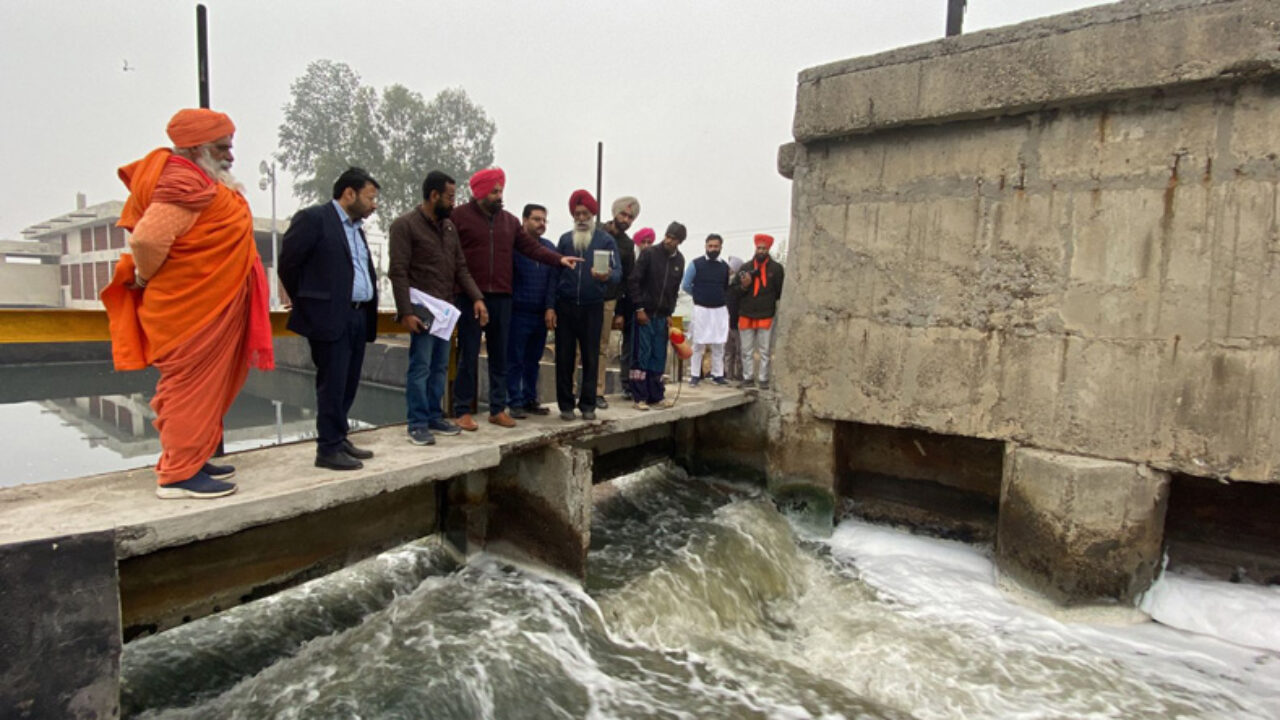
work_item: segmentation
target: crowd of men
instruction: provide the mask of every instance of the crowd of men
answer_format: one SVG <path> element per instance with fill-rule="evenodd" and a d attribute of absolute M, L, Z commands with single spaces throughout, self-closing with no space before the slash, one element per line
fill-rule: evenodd
<path fill-rule="evenodd" d="M 740 387 L 769 387 L 769 336 L 784 280 L 783 267 L 770 257 L 771 236 L 755 235 L 755 256 L 747 262 L 721 258 L 723 239 L 709 234 L 704 253 L 687 264 L 679 249 L 688 234 L 684 224 L 671 222 L 660 240 L 650 227 L 627 233 L 640 214 L 640 201 L 628 195 L 612 203 L 609 220 L 598 224 L 599 202 L 586 190 L 573 191 L 567 202 L 573 227 L 555 242 L 545 238 L 548 207 L 530 202 L 519 219 L 504 209 L 505 173 L 490 167 L 469 178 L 471 200 L 455 208 L 457 181 L 439 170 L 426 174 L 420 205 L 390 223 L 388 268 L 397 319 L 410 335 L 406 396 L 409 441 L 430 446 L 437 436 L 474 432 L 481 338 L 488 354 L 488 424 L 509 429 L 528 416 L 551 414 L 539 401 L 538 376 L 548 334 L 554 332 L 555 398 L 561 420 L 591 419 L 610 406 L 604 392 L 611 332 L 621 332 L 619 368 L 624 398 L 640 411 L 671 404 L 664 385 L 671 318 L 681 289 L 694 298 L 692 386 L 703 380 L 702 358 L 710 352 L 710 381 L 721 386 L 738 376 Z M 133 234 L 103 299 L 108 309 L 117 369 L 157 366 L 161 373 L 154 402 L 163 453 L 156 467 L 160 498 L 212 498 L 234 493 L 234 467 L 211 462 L 221 439 L 221 420 L 252 367 L 273 368 L 265 275 L 253 241 L 252 216 L 231 172 L 234 126 L 226 115 L 204 109 L 179 111 L 167 129 L 174 148 L 161 148 L 119 171 L 131 194 L 119 223 Z M 317 468 L 358 470 L 374 453 L 351 443 L 348 416 L 358 388 L 366 345 L 376 339 L 378 279 L 362 224 L 377 208 L 380 185 L 368 172 L 353 166 L 336 178 L 331 201 L 303 209 L 294 216 L 283 238 L 277 273 L 292 305 L 287 327 L 307 339 L 316 372 Z M 444 404 L 451 343 L 455 336 L 458 350 L 450 420 Z"/>

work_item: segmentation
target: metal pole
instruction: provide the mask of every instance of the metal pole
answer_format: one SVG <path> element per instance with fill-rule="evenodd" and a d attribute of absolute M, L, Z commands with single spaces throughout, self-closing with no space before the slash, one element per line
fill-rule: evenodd
<path fill-rule="evenodd" d="M 603 208 L 605 205 L 602 195 L 602 174 L 603 152 L 603 142 L 598 140 L 597 147 L 597 170 L 596 197 L 599 208 Z M 597 220 L 601 216 L 597 212 Z"/>
<path fill-rule="evenodd" d="M 967 0 L 948 0 L 948 7 L 946 25 L 946 37 L 959 36 L 962 32 L 963 18 L 965 10 L 967 4 Z"/>
<path fill-rule="evenodd" d="M 280 248 L 277 226 L 276 191 L 276 164 L 273 160 L 271 164 L 271 214 L 272 258 L 272 285 L 270 295 L 273 310 L 280 308 L 279 287 L 280 282 L 278 271 Z"/>
<path fill-rule="evenodd" d="M 197 21 L 197 41 L 199 98 L 200 108 L 210 108 L 208 69 L 207 15 L 206 7 L 202 4 L 198 4 L 196 9 Z"/>

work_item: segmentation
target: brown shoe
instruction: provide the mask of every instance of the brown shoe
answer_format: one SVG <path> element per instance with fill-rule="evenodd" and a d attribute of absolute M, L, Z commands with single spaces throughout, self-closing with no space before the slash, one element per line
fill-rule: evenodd
<path fill-rule="evenodd" d="M 475 431 L 479 429 L 471 414 L 463 414 L 455 423 L 458 427 L 465 431 Z"/>
<path fill-rule="evenodd" d="M 505 411 L 504 411 L 496 415 L 489 415 L 489 423 L 497 425 L 507 428 L 511 428 L 517 425 L 516 421 Z"/>

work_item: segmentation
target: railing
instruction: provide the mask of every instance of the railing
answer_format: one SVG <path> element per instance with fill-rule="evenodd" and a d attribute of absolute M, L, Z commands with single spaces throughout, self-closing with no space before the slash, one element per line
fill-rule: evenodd
<path fill-rule="evenodd" d="M 39 309 L 0 309 L 0 344 L 29 343 L 62 343 L 110 341 L 107 316 L 104 310 Z M 405 329 L 394 320 L 394 312 L 378 312 L 378 334 L 405 334 Z M 293 334 L 286 328 L 288 313 L 283 311 L 271 312 L 273 335 L 282 336 Z"/>

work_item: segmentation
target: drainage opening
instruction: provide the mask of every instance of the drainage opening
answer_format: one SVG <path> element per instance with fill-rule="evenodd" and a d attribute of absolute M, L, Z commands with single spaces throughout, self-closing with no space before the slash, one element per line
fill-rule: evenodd
<path fill-rule="evenodd" d="M 1280 485 L 1243 482 L 1230 482 L 1174 473 L 1171 478 L 1170 494 L 1165 526 L 1165 544 L 1169 559 L 1168 569 L 1176 572 L 1201 573 L 1222 580 L 1280 585 L 1280 490 Z"/>
<path fill-rule="evenodd" d="M 920 430 L 843 422 L 836 425 L 836 444 L 838 467 L 837 489 L 841 515 L 854 515 L 871 521 L 901 525 L 923 533 L 973 542 L 991 542 L 995 538 L 1003 460 L 1003 442 L 968 437 L 938 434 Z"/>

